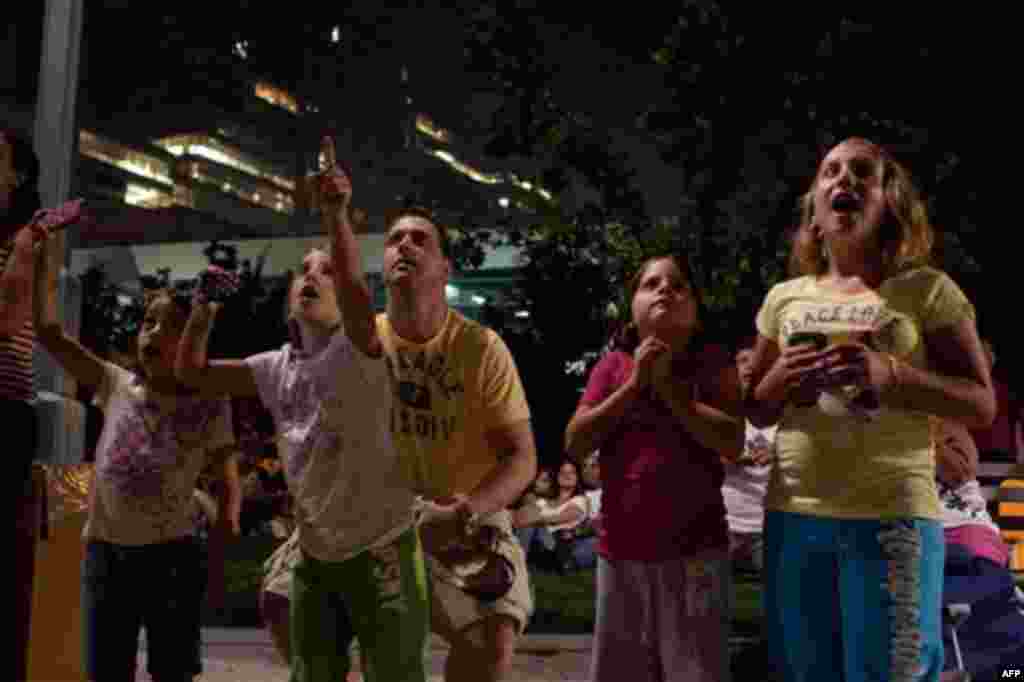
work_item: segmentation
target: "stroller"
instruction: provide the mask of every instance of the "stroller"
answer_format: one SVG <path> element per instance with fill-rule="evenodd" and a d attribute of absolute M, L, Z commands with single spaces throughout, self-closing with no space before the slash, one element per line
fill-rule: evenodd
<path fill-rule="evenodd" d="M 943 596 L 945 660 L 947 670 L 957 670 L 968 674 L 963 680 L 999 680 L 1004 670 L 1019 667 L 1024 659 L 1024 595 L 1017 587 L 1010 571 L 985 558 L 973 555 L 958 545 L 947 545 Z"/>

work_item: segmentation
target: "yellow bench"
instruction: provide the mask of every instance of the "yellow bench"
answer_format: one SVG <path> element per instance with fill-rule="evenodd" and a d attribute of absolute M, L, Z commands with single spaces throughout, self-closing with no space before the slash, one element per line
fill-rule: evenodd
<path fill-rule="evenodd" d="M 997 495 L 998 505 L 998 523 L 1004 540 L 1010 548 L 1010 570 L 1015 571 L 1024 571 L 1024 479 L 1018 478 L 1007 478 L 1000 484 Z"/>

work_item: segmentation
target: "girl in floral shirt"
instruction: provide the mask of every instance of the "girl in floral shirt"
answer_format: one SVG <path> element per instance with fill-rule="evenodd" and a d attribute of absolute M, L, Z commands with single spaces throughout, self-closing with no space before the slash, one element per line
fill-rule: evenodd
<path fill-rule="evenodd" d="M 37 280 L 35 320 L 39 341 L 80 384 L 96 388 L 96 401 L 105 411 L 105 421 L 96 452 L 95 473 L 84 534 L 86 546 L 82 583 L 85 670 L 91 680 L 135 680 L 139 629 L 147 628 L 148 671 L 155 682 L 190 680 L 199 673 L 200 618 L 203 587 L 202 563 L 192 515 L 193 491 L 203 468 L 212 458 L 216 474 L 232 482 L 220 503 L 220 524 L 211 541 L 211 570 L 217 571 L 209 587 L 222 594 L 222 555 L 216 548 L 229 533 L 237 533 L 238 494 L 229 403 L 224 396 L 185 390 L 173 377 L 177 347 L 191 304 L 166 291 L 150 296 L 137 342 L 140 373 L 133 373 L 100 359 L 64 332 L 57 318 L 57 273 L 62 255 L 50 239 Z M 149 589 L 139 589 L 143 576 Z"/>

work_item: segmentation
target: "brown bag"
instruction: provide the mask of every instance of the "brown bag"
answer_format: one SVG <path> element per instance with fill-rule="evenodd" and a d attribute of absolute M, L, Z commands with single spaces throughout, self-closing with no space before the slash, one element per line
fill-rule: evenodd
<path fill-rule="evenodd" d="M 449 573 L 453 583 L 479 600 L 487 602 L 495 601 L 505 596 L 511 588 L 515 579 L 515 566 L 510 559 L 502 553 L 502 532 L 499 528 L 488 525 L 481 525 L 475 533 L 464 541 L 449 544 L 435 552 L 430 551 L 429 543 L 430 533 L 425 534 L 424 547 Z"/>

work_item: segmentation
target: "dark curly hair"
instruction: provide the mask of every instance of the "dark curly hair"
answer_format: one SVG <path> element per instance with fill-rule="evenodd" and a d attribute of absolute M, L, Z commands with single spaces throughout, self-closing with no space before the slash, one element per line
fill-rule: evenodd
<path fill-rule="evenodd" d="M 31 142 L 31 138 L 20 131 L 0 123 L 0 134 L 10 147 L 14 171 L 19 177 L 19 184 L 11 195 L 10 205 L 7 214 L 0 222 L 18 226 L 26 224 L 41 206 L 41 199 L 38 189 L 40 164 Z"/>

